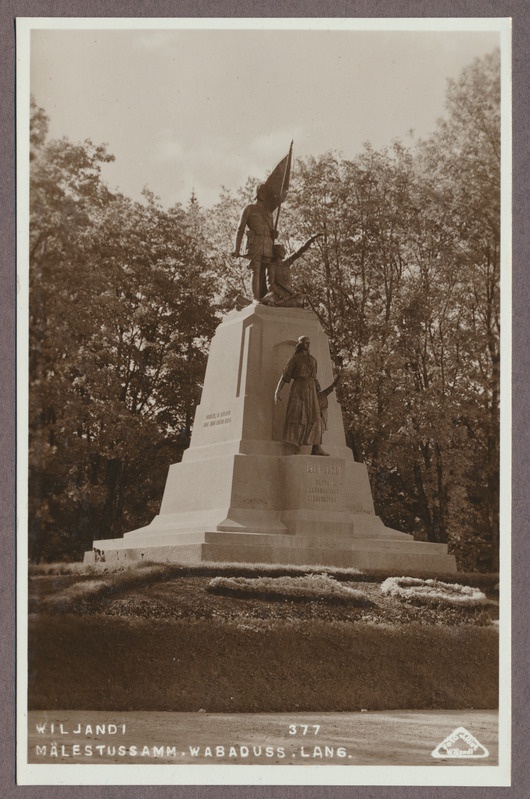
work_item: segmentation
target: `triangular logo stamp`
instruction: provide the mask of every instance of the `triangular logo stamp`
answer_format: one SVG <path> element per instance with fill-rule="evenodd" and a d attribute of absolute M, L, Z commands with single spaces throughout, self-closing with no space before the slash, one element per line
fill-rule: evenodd
<path fill-rule="evenodd" d="M 470 733 L 463 727 L 458 727 L 437 746 L 431 753 L 434 758 L 442 759 L 459 758 L 484 758 L 489 756 L 488 750 Z"/>

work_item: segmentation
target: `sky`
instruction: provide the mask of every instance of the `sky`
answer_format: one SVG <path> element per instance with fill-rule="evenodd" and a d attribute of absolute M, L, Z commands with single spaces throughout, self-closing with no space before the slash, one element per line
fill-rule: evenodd
<path fill-rule="evenodd" d="M 443 112 L 448 79 L 457 79 L 462 69 L 500 44 L 498 31 L 324 30 L 119 29 L 105 30 L 88 28 L 81 30 L 34 29 L 31 33 L 30 91 L 50 118 L 49 137 L 105 144 L 117 160 L 103 168 L 103 176 L 110 187 L 138 200 L 145 186 L 156 194 L 165 207 L 187 202 L 194 191 L 200 204 L 208 208 L 218 200 L 222 187 L 236 189 L 250 177 L 264 179 L 294 142 L 294 157 L 318 156 L 331 150 L 353 159 L 368 141 L 376 150 L 399 138 L 406 143 L 430 134 Z"/>

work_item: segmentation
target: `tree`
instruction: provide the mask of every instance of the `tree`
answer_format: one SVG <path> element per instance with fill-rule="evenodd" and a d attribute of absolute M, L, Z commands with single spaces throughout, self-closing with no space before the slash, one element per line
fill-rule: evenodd
<path fill-rule="evenodd" d="M 193 234 L 191 215 L 178 206 L 166 212 L 148 192 L 142 204 L 110 193 L 100 178 L 100 165 L 111 157 L 89 142 L 76 146 L 65 140 L 45 143 L 41 138 L 32 163 L 30 297 L 30 479 L 31 557 L 56 557 L 59 552 L 79 556 L 94 538 L 114 536 L 147 522 L 153 517 L 168 461 L 177 460 L 188 441 L 205 365 L 207 345 L 216 321 L 212 299 L 214 287 L 210 266 Z"/>
<path fill-rule="evenodd" d="M 467 431 L 467 445 L 474 452 L 468 467 L 466 483 L 467 513 L 461 513 L 455 521 L 461 528 L 461 533 L 454 536 L 456 549 L 466 549 L 465 561 L 494 568 L 498 565 L 500 329 L 500 54 L 497 50 L 464 69 L 458 81 L 450 81 L 447 96 L 447 114 L 430 140 L 424 143 L 420 152 L 425 188 L 431 197 L 430 218 L 444 231 L 446 271 L 462 298 L 458 323 L 459 337 L 459 356 L 465 364 L 461 379 L 461 401 L 456 423 Z M 474 536 L 470 532 L 466 517 L 474 522 Z"/>
<path fill-rule="evenodd" d="M 338 392 L 342 403 L 348 440 L 357 460 L 365 460 L 371 472 L 376 506 L 386 522 L 432 542 L 448 542 L 464 567 L 496 569 L 498 564 L 499 300 L 499 184 L 499 57 L 497 52 L 473 64 L 448 88 L 447 113 L 430 139 L 409 150 L 399 143 L 377 153 L 369 146 L 352 162 L 332 153 L 298 162 L 282 223 L 294 245 L 319 229 L 325 234 L 297 266 L 297 277 L 329 336 L 336 367 L 346 366 L 346 375 Z"/>
<path fill-rule="evenodd" d="M 29 425 L 30 435 L 29 466 L 30 554 L 38 558 L 48 545 L 59 549 L 63 543 L 56 521 L 58 505 L 70 506 L 75 484 L 66 482 L 65 476 L 79 452 L 75 441 L 64 435 L 64 411 L 75 397 L 75 390 L 65 378 L 64 365 L 75 359 L 75 345 L 72 339 L 72 301 L 78 290 L 78 273 L 86 268 L 88 244 L 94 216 L 109 201 L 109 194 L 100 181 L 101 165 L 111 159 L 104 149 L 87 142 L 83 145 L 73 145 L 65 140 L 46 143 L 47 120 L 44 112 L 33 103 L 31 140 L 32 146 L 30 197 L 29 397 Z"/>

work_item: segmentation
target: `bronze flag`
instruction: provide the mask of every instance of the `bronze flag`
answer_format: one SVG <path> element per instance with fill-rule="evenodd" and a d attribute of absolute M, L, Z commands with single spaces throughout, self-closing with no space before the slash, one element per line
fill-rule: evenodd
<path fill-rule="evenodd" d="M 267 209 L 271 212 L 278 208 L 284 200 L 288 191 L 291 171 L 293 141 L 291 143 L 288 154 L 280 161 L 263 184 L 263 188 L 265 193 L 265 202 Z"/>

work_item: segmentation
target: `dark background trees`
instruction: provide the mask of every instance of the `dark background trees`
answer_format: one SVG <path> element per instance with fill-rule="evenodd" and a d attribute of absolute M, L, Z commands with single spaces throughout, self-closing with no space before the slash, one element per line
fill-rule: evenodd
<path fill-rule="evenodd" d="M 49 142 L 41 135 L 34 137 L 31 182 L 29 421 L 30 437 L 29 489 L 30 555 L 33 559 L 78 556 L 98 537 L 112 537 L 151 520 L 157 512 L 168 464 L 178 459 L 189 442 L 194 410 L 199 398 L 208 342 L 215 328 L 214 281 L 209 263 L 194 232 L 192 215 L 178 206 L 165 212 L 151 195 L 142 204 L 109 192 L 100 177 L 100 165 L 111 156 L 91 143 Z M 34 119 L 42 121 L 42 112 L 34 108 Z"/>
<path fill-rule="evenodd" d="M 288 198 L 280 214 L 280 233 L 292 250 L 317 230 L 324 234 L 295 266 L 294 281 L 303 289 L 329 337 L 333 361 L 345 374 L 339 390 L 348 441 L 356 458 L 368 464 L 377 510 L 386 523 L 429 541 L 448 542 L 461 567 L 495 570 L 498 566 L 500 233 L 500 111 L 499 56 L 496 52 L 472 64 L 448 89 L 446 111 L 430 139 L 376 151 L 368 145 L 353 161 L 333 152 L 296 162 Z M 240 211 L 253 194 L 256 180 L 234 192 L 223 190 L 217 206 L 204 210 L 193 195 L 187 206 L 164 210 L 148 192 L 142 204 L 110 192 L 99 176 L 101 164 L 111 158 L 101 146 L 47 141 L 45 113 L 33 106 L 31 139 L 30 386 L 30 540 L 33 559 L 80 555 L 94 538 L 115 536 L 147 522 L 157 513 L 167 467 L 186 448 L 201 386 L 208 344 L 217 322 L 216 313 L 233 306 L 236 295 L 245 292 L 245 267 L 229 257 Z"/>

